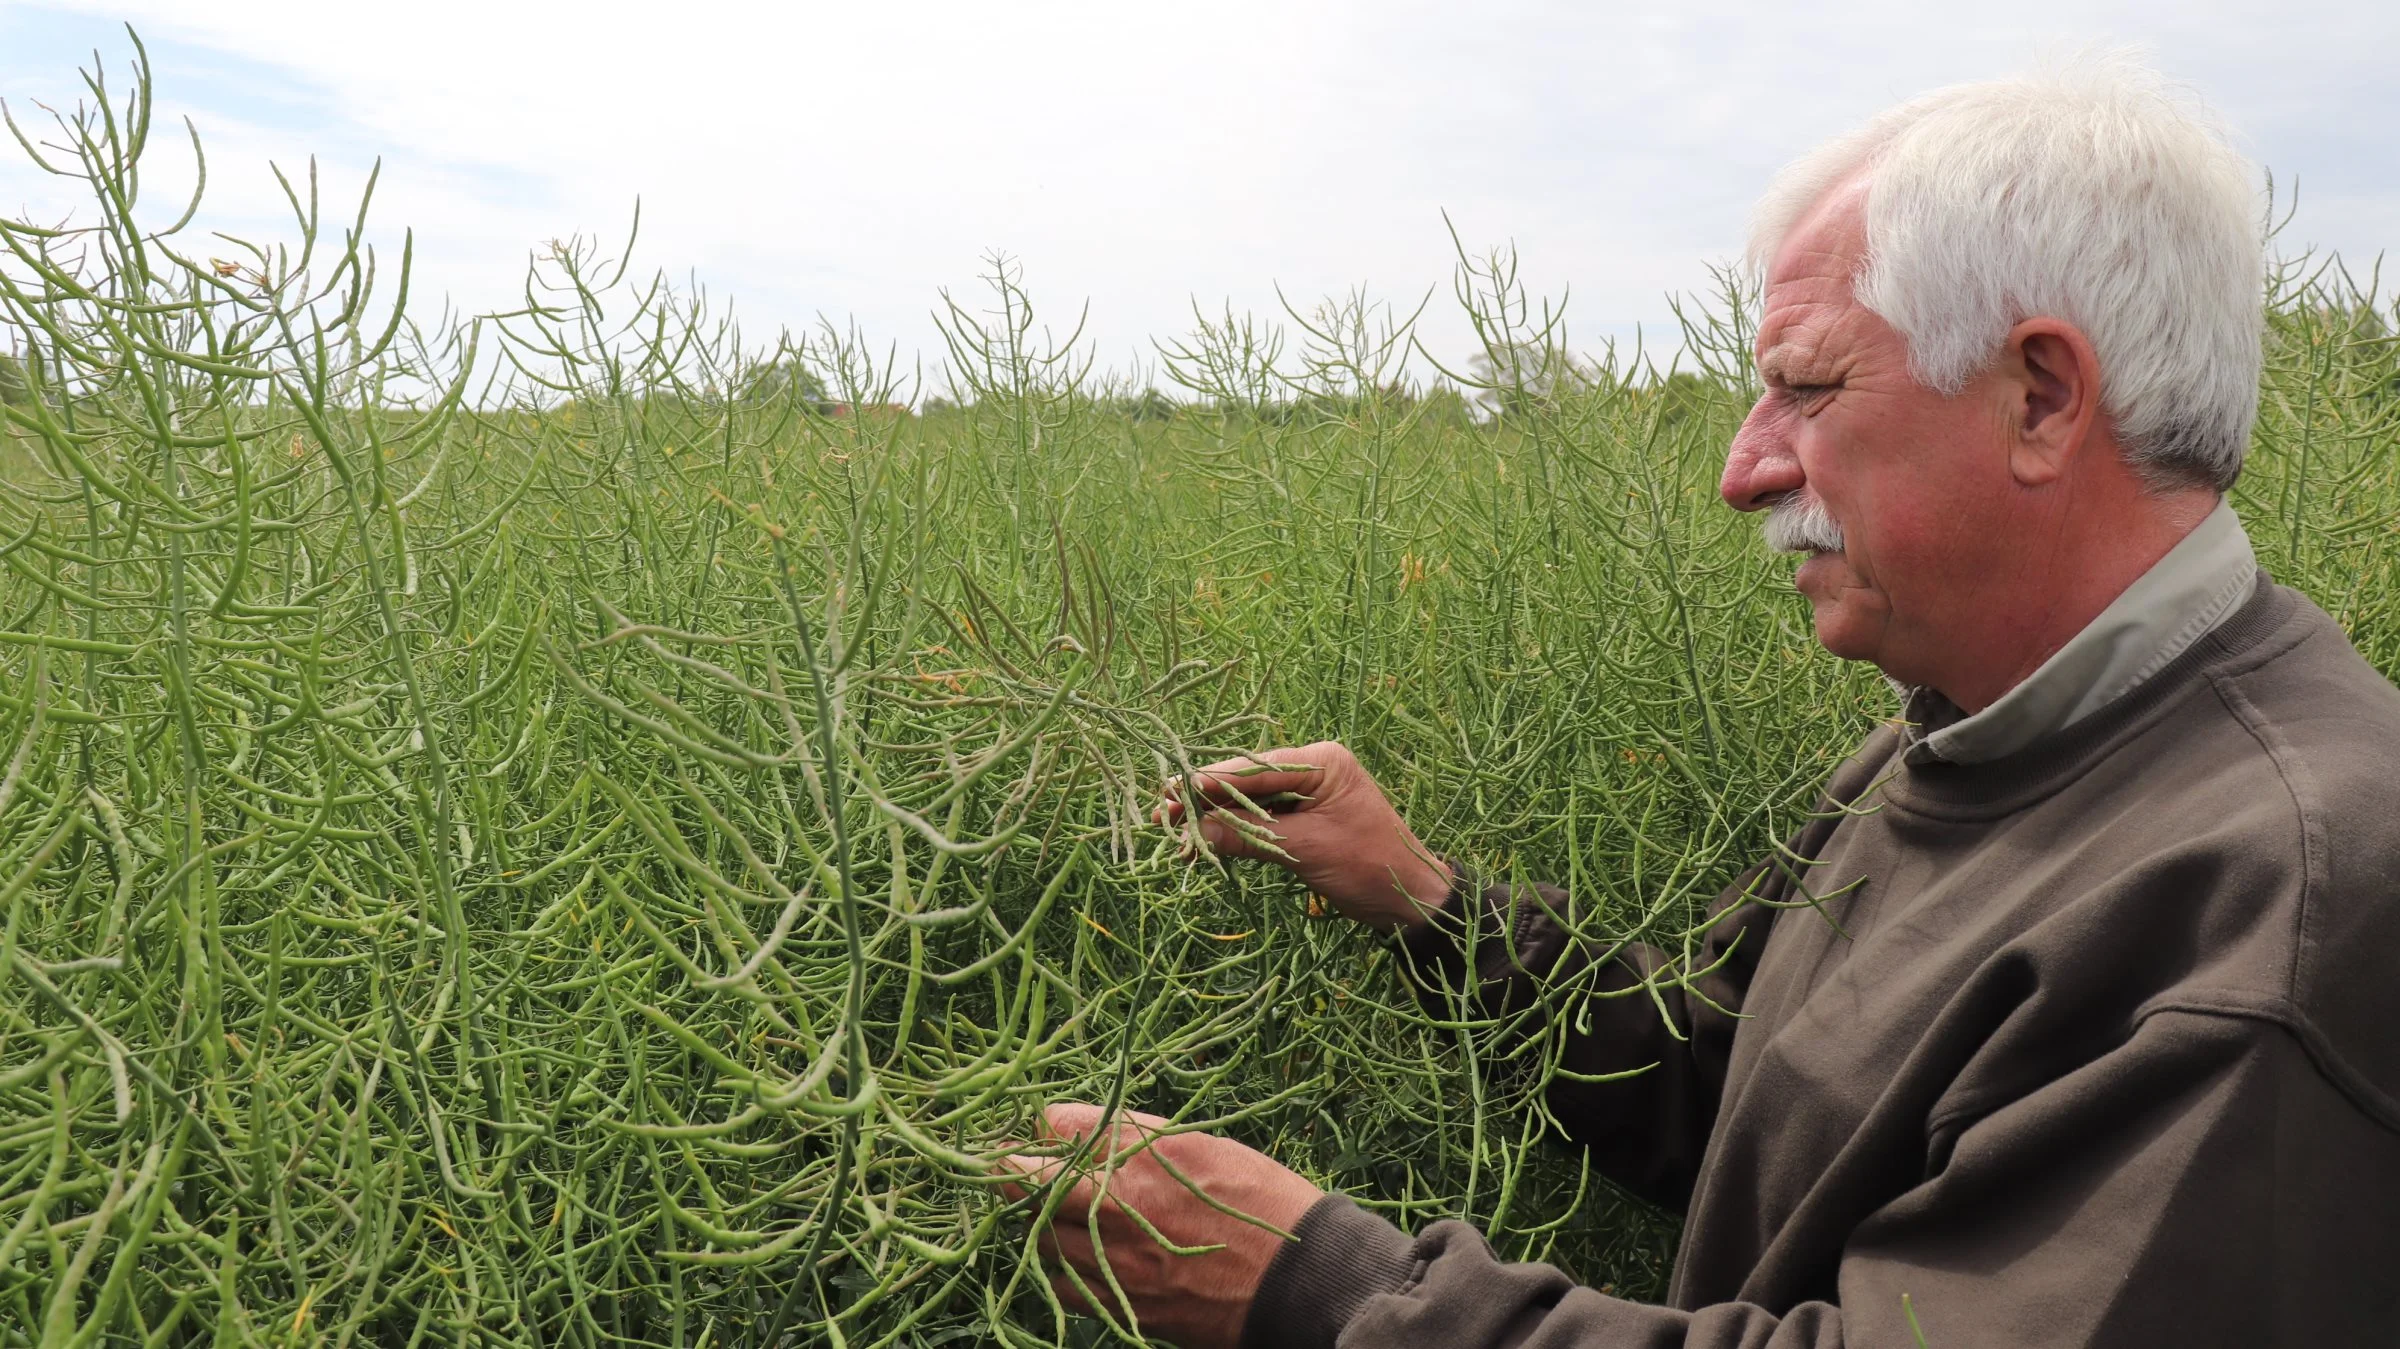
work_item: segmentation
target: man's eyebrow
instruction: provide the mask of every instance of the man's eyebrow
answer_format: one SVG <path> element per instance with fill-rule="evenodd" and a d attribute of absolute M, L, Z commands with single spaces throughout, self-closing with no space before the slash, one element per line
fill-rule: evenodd
<path fill-rule="evenodd" d="M 1788 382 L 1795 367 L 1804 369 L 1817 363 L 1821 355 L 1820 343 L 1800 334 L 1779 334 L 1778 340 L 1755 357 L 1755 367 L 1761 378 L 1773 382 Z"/>

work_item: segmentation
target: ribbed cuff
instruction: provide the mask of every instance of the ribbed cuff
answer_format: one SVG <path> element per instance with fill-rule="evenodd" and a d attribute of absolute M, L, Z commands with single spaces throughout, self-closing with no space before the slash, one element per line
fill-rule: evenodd
<path fill-rule="evenodd" d="M 1328 1194 L 1311 1207 L 1293 1229 L 1294 1241 L 1285 1244 L 1272 1261 L 1256 1293 L 1244 1325 L 1241 1349 L 1331 1349 L 1341 1331 L 1371 1296 L 1403 1290 L 1418 1276 L 1413 1240 L 1384 1219 L 1361 1208 L 1341 1194 Z"/>

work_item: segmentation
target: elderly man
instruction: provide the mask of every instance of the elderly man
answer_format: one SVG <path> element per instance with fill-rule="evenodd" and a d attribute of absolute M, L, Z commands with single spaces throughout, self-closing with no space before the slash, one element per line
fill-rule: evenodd
<path fill-rule="evenodd" d="M 1323 743 L 1259 756 L 1312 768 L 1239 778 L 1246 796 L 1298 791 L 1304 807 L 1257 821 L 1281 836 L 1285 863 L 1348 916 L 1395 931 L 1423 985 L 1499 1009 L 1533 1007 L 1543 982 L 1577 976 L 1660 995 L 1593 1000 L 1574 1026 L 1532 1027 L 1566 1044 L 1552 1111 L 1605 1174 L 1688 1217 L 1668 1305 L 1637 1305 L 1577 1286 L 1553 1268 L 1499 1263 L 1472 1228 L 1445 1221 L 1412 1236 L 1228 1139 L 1176 1134 L 1071 1191 L 1051 1248 L 1104 1290 L 1085 1218 L 1143 1331 L 1189 1346 L 1914 1344 L 1938 1346 L 2400 1344 L 2400 749 L 2400 694 L 2363 662 L 2328 615 L 2262 574 L 2223 494 L 2241 468 L 2260 365 L 2262 249 L 2250 170 L 2142 70 L 2104 61 L 2033 79 L 1950 89 L 1902 107 L 1787 169 L 1765 200 L 1752 252 L 1767 281 L 1755 355 L 1765 391 L 1729 449 L 1721 494 L 1795 553 L 1821 642 L 1909 689 L 1906 710 L 1833 775 L 1813 822 L 1723 896 L 1689 976 L 1643 946 L 1602 958 L 1571 939 L 1567 895 L 1472 886 L 1432 859 L 1349 755 Z M 1219 805 L 1199 825 L 1220 852 L 1255 852 Z M 1097 1111 L 1056 1106 L 1053 1132 L 1088 1133 Z"/>

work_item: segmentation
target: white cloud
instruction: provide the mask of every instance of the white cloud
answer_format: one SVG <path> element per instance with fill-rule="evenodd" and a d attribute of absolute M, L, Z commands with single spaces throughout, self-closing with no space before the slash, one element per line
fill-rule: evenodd
<path fill-rule="evenodd" d="M 1749 197 L 1776 164 L 1900 96 L 2021 66 L 2050 43 L 2097 38 L 2146 40 L 2167 70 L 2197 83 L 2249 138 L 2252 152 L 2307 189 L 2298 235 L 2361 253 L 2400 233 L 2400 153 L 2382 133 L 2400 107 L 2380 68 L 2400 46 L 2400 15 L 2380 3 L 2244 5 L 2103 1 L 2065 27 L 2031 20 L 1964 24 L 1917 3 L 1598 5 L 1499 0 L 1470 8 L 1411 0 L 1223 0 L 1207 6 L 1066 3 L 546 4 L 428 0 L 403 8 L 259 0 L 121 0 L 62 9 L 0 4 L 0 94 L 65 86 L 85 45 L 125 53 L 99 20 L 129 18 L 156 42 L 162 98 L 200 122 L 225 218 L 256 224 L 276 201 L 262 162 L 324 157 L 331 201 L 355 189 L 376 154 L 386 157 L 379 218 L 417 227 L 424 281 L 476 308 L 508 304 L 526 249 L 555 234 L 620 231 L 637 194 L 645 203 L 644 259 L 733 295 L 754 329 L 831 312 L 909 349 L 939 350 L 926 317 L 938 287 L 969 288 L 985 249 L 1019 254 L 1037 299 L 1063 323 L 1088 296 L 1102 361 L 1123 364 L 1149 336 L 1187 327 L 1190 301 L 1271 310 L 1274 283 L 1300 298 L 1366 285 L 1406 301 L 1447 279 L 1446 209 L 1471 246 L 1516 239 L 1536 290 L 1574 289 L 1575 337 L 1586 344 L 1667 318 L 1662 293 L 1705 285 L 1704 263 L 1734 251 Z M 41 186 L 0 157 L 0 207 L 41 200 Z M 1438 350 L 1463 350 L 1463 328 L 1438 296 L 1428 328 Z"/>

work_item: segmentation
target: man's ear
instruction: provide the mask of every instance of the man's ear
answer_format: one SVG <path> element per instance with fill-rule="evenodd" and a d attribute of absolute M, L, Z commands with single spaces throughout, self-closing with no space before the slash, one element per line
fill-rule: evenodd
<path fill-rule="evenodd" d="M 2011 445 L 2010 466 L 2012 477 L 2023 486 L 2045 486 L 2066 474 L 2099 421 L 2100 371 L 2097 356 L 2088 338 L 2073 325 L 2054 318 L 2034 318 L 2015 325 L 2004 342 L 2002 360 Z"/>

